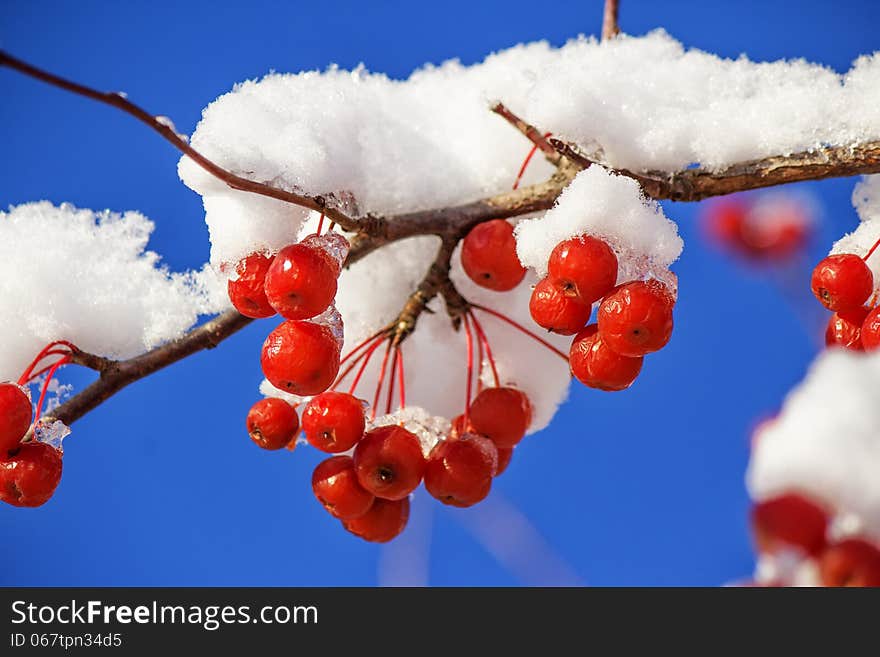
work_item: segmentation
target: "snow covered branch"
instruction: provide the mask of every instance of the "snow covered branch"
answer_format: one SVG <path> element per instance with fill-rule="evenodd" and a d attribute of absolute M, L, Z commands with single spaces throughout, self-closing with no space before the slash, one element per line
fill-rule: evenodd
<path fill-rule="evenodd" d="M 267 183 L 250 180 L 237 175 L 221 167 L 190 146 L 185 137 L 177 133 L 172 122 L 166 117 L 153 115 L 131 102 L 120 92 L 101 92 L 43 70 L 16 58 L 0 49 L 0 66 L 5 66 L 51 85 L 116 108 L 130 115 L 149 126 L 175 147 L 194 161 L 202 168 L 234 189 L 265 196 L 324 213 L 328 218 L 347 230 L 353 231 L 358 229 L 358 222 L 349 217 L 337 207 L 339 203 L 337 199 L 323 196 L 309 196 L 278 188 Z"/>

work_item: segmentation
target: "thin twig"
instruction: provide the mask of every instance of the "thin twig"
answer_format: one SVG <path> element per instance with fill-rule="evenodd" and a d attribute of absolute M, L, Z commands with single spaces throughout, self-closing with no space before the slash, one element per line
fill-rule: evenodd
<path fill-rule="evenodd" d="M 557 167 L 563 155 L 549 143 L 545 134 L 515 114 L 501 102 L 497 102 L 491 107 L 491 111 L 497 114 L 503 118 L 520 132 L 540 150 L 551 164 Z"/>
<path fill-rule="evenodd" d="M 171 121 L 164 117 L 155 116 L 131 102 L 120 92 L 101 92 L 43 70 L 16 58 L 4 51 L 0 50 L 0 66 L 5 66 L 51 85 L 116 108 L 134 117 L 150 127 L 206 171 L 227 184 L 231 188 L 273 198 L 323 213 L 333 221 L 349 231 L 359 230 L 359 224 L 333 205 L 333 198 L 321 196 L 309 196 L 281 189 L 266 183 L 249 180 L 239 176 L 221 167 L 197 151 L 175 130 Z"/>
<path fill-rule="evenodd" d="M 620 32 L 618 20 L 619 14 L 619 0 L 605 0 L 601 38 L 604 41 L 617 36 Z"/>

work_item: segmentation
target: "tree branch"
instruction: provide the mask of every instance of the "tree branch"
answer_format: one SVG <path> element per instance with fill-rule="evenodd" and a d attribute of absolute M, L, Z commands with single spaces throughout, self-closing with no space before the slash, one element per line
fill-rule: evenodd
<path fill-rule="evenodd" d="M 154 116 L 128 100 L 124 95 L 118 92 L 101 92 L 40 69 L 14 57 L 0 49 L 0 66 L 5 66 L 48 84 L 116 108 L 132 116 L 147 125 L 205 170 L 234 189 L 265 196 L 324 213 L 329 219 L 348 231 L 357 231 L 359 223 L 340 210 L 338 201 L 333 195 L 323 196 L 309 196 L 281 189 L 268 184 L 250 180 L 239 176 L 219 166 L 189 145 L 185 138 L 178 134 L 170 120 L 165 117 Z"/>
<path fill-rule="evenodd" d="M 602 29 L 601 36 L 601 40 L 604 41 L 614 37 L 620 33 L 618 22 L 619 8 L 619 0 L 605 0 Z"/>
<path fill-rule="evenodd" d="M 520 132 L 540 150 L 548 161 L 555 166 L 558 166 L 563 155 L 551 144 L 537 128 L 522 119 L 510 110 L 503 103 L 499 102 L 491 106 L 491 111 L 497 114 L 503 118 Z"/>
<path fill-rule="evenodd" d="M 700 168 L 671 173 L 656 171 L 635 172 L 625 169 L 606 168 L 637 180 L 641 185 L 646 195 L 655 199 L 668 199 L 676 201 L 697 201 L 710 197 L 797 182 L 880 173 L 880 140 L 866 143 L 846 146 L 830 146 L 814 150 L 774 156 L 738 163 L 716 171 Z M 550 139 L 551 144 L 561 153 L 579 166 L 586 167 L 594 162 L 579 152 L 574 145 L 555 139 Z"/>

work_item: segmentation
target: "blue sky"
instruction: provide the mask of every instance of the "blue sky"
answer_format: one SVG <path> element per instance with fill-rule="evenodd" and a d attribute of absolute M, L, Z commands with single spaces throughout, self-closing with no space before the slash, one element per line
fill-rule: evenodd
<path fill-rule="evenodd" d="M 261 452 L 249 442 L 242 426 L 260 379 L 258 350 L 270 324 L 253 325 L 211 353 L 197 355 L 127 389 L 75 425 L 65 453 L 65 477 L 53 501 L 36 511 L 0 507 L 2 585 L 364 585 L 426 582 L 435 585 L 593 584 L 598 585 L 715 585 L 748 574 L 754 562 L 745 525 L 748 503 L 743 483 L 750 425 L 777 407 L 787 390 L 800 378 L 816 350 L 816 313 L 808 291 L 809 263 L 858 220 L 849 202 L 853 179 L 801 185 L 820 199 L 824 220 L 809 260 L 775 272 L 749 270 L 700 244 L 696 205 L 668 204 L 665 211 L 679 223 L 687 248 L 676 269 L 682 283 L 675 336 L 667 349 L 653 357 L 635 387 L 619 396 L 576 387 L 550 428 L 524 442 L 486 505 L 473 510 L 451 510 L 417 496 L 411 526 L 397 545 L 387 550 L 348 536 L 314 501 L 308 480 L 320 455 L 306 448 L 291 455 Z M 556 44 L 601 26 L 601 0 L 550 3 L 498 2 L 61 2 L 0 2 L 0 46 L 43 67 L 101 88 L 126 90 L 131 98 L 191 133 L 204 106 L 236 82 L 269 72 L 359 64 L 400 78 L 422 64 L 457 57 L 469 64 L 500 48 L 540 38 Z M 139 209 L 158 223 L 151 245 L 174 270 L 199 266 L 209 253 L 200 200 L 176 176 L 177 153 L 132 118 L 0 70 L 0 207 L 43 198 L 92 208 Z M 717 2 L 622 0 L 622 29 L 636 35 L 661 26 L 687 45 L 734 57 L 744 52 L 754 59 L 801 57 L 844 71 L 857 55 L 876 50 L 880 4 L 872 2 L 788 2 L 781 0 Z M 82 373 L 65 377 L 84 383 Z"/>

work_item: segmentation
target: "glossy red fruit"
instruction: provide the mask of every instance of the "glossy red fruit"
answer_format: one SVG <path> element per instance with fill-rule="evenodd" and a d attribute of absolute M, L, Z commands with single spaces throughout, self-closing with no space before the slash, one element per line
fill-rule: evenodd
<path fill-rule="evenodd" d="M 0 383 L 0 459 L 9 451 L 16 448 L 30 427 L 32 416 L 32 406 L 31 401 L 24 389 L 16 384 L 11 382 Z"/>
<path fill-rule="evenodd" d="M 365 428 L 365 417 L 364 408 L 361 401 L 350 394 L 329 391 L 321 394 L 310 400 L 303 414 L 302 423 L 306 438 L 311 445 L 324 452 L 337 453 L 348 451 L 363 437 Z"/>
<path fill-rule="evenodd" d="M 405 528 L 409 517 L 410 509 L 410 502 L 408 496 L 398 500 L 388 500 L 376 498 L 373 504 L 365 514 L 354 519 L 342 521 L 344 528 L 353 534 L 369 542 L 385 543 L 399 535 Z"/>
<path fill-rule="evenodd" d="M 425 466 L 425 460 L 420 442 L 416 435 L 397 425 L 390 425 L 374 429 L 366 433 L 355 448 L 354 457 L 354 464 L 359 482 L 364 488 L 378 497 L 390 500 L 398 500 L 406 497 L 417 488 L 423 477 Z"/>
<path fill-rule="evenodd" d="M 463 241 L 460 253 L 462 266 L 470 279 L 479 286 L 496 291 L 507 291 L 516 287 L 524 278 L 526 270 L 520 262 L 516 253 L 516 243 L 511 225 L 503 219 L 497 219 L 479 224 L 470 231 Z"/>
<path fill-rule="evenodd" d="M 291 442 L 295 442 L 299 428 L 299 419 L 295 408 L 283 400 L 276 398 L 266 398 L 256 402 L 249 410 L 246 421 L 247 430 L 253 442 L 263 449 L 272 450 L 277 450 L 289 445 Z"/>
<path fill-rule="evenodd" d="M 825 337 L 826 347 L 837 346 L 856 351 L 862 351 L 863 347 L 861 335 L 863 324 L 870 310 L 865 307 L 857 307 L 857 308 L 840 311 L 832 315 L 827 326 Z"/>
<path fill-rule="evenodd" d="M 336 517 L 344 520 L 351 519 L 364 515 L 370 508 L 376 497 L 360 485 L 354 470 L 353 461 L 349 456 L 335 456 L 322 461 L 315 469 L 312 476 L 312 486 L 314 494 L 328 512 Z"/>
<path fill-rule="evenodd" d="M 873 290 L 873 274 L 861 257 L 851 254 L 838 254 L 825 257 L 813 270 L 811 281 L 812 292 L 825 307 L 835 312 L 860 307 L 866 303 Z"/>
<path fill-rule="evenodd" d="M 530 300 L 529 307 L 532 318 L 540 326 L 552 332 L 563 335 L 572 335 L 578 332 L 588 321 L 592 310 L 590 305 L 584 303 L 576 296 L 567 296 L 562 287 L 549 278 L 544 278 L 534 287 Z"/>
<path fill-rule="evenodd" d="M 634 357 L 624 356 L 611 349 L 601 338 L 596 324 L 591 324 L 575 336 L 570 349 L 569 360 L 572 375 L 588 387 L 606 391 L 620 391 L 629 387 L 639 375 L 643 364 L 643 356 Z"/>
<path fill-rule="evenodd" d="M 652 279 L 647 281 L 635 281 L 619 286 L 603 299 L 597 314 L 598 331 L 604 343 L 613 350 L 624 356 L 637 357 L 659 350 L 667 344 L 671 336 L 673 328 L 673 312 L 674 300 L 666 286 L 660 282 Z"/>
<path fill-rule="evenodd" d="M 451 427 L 449 435 L 449 438 L 456 439 L 466 433 L 475 433 L 469 420 L 466 427 L 465 424 L 465 417 L 463 413 L 453 418 L 451 423 Z"/>
<path fill-rule="evenodd" d="M 704 227 L 709 238 L 724 247 L 738 250 L 741 242 L 742 228 L 745 223 L 749 209 L 749 205 L 741 200 L 734 198 L 726 198 L 710 201 L 706 206 L 703 222 Z"/>
<path fill-rule="evenodd" d="M 829 587 L 880 587 L 880 550 L 874 545 L 864 540 L 856 538 L 850 538 L 829 546 L 822 555 L 819 561 L 820 574 L 823 585 Z"/>
<path fill-rule="evenodd" d="M 325 311 L 333 301 L 337 290 L 337 270 L 327 255 L 313 248 L 298 243 L 284 248 L 276 256 L 265 277 L 265 289 L 267 298 L 272 307 L 285 318 L 295 320 L 302 320 L 314 317 Z"/>
<path fill-rule="evenodd" d="M 332 333 L 327 327 L 311 322 L 290 320 L 281 324 L 272 331 L 264 342 L 261 355 L 261 364 L 264 375 L 278 389 L 301 396 L 316 395 L 326 390 L 333 382 L 339 370 L 340 354 L 340 347 Z"/>
<path fill-rule="evenodd" d="M 502 474 L 508 467 L 514 451 L 514 448 L 497 448 L 498 456 L 498 463 L 495 475 L 496 477 Z"/>
<path fill-rule="evenodd" d="M 492 479 L 497 471 L 498 463 L 498 450 L 491 440 L 475 434 L 464 434 L 459 439 L 440 440 L 432 450 L 427 461 L 424 478 L 425 487 L 429 494 L 445 504 L 458 507 L 469 507 L 485 499 L 491 488 Z"/>
<path fill-rule="evenodd" d="M 751 514 L 751 523 L 758 550 L 764 553 L 772 553 L 782 549 L 794 547 L 811 556 L 816 556 L 824 550 L 826 544 L 827 514 L 821 507 L 798 494 L 790 493 L 766 500 L 754 505 Z"/>
<path fill-rule="evenodd" d="M 880 346 L 880 305 L 870 311 L 865 318 L 861 327 L 860 334 L 862 345 L 865 351 L 872 351 Z"/>
<path fill-rule="evenodd" d="M 276 312 L 267 299 L 264 285 L 267 272 L 272 262 L 273 258 L 261 253 L 252 253 L 237 264 L 235 268 L 238 278 L 228 281 L 228 295 L 233 305 L 242 315 L 252 318 L 265 318 L 273 316 Z"/>
<path fill-rule="evenodd" d="M 27 442 L 19 445 L 16 449 L 0 458 L 0 501 L 19 507 L 39 507 L 52 497 L 60 481 L 62 473 L 62 452 L 48 444 L 39 442 Z"/>
<path fill-rule="evenodd" d="M 476 396 L 472 403 L 469 415 L 469 419 L 474 432 L 491 440 L 500 448 L 511 448 L 521 441 L 531 423 L 532 417 L 531 405 L 526 395 L 517 389 L 506 387 L 485 388 Z"/>
<path fill-rule="evenodd" d="M 556 245 L 551 253 L 548 263 L 548 277 L 568 296 L 575 296 L 586 305 L 590 305 L 603 297 L 615 286 L 618 272 L 618 262 L 615 253 L 604 241 L 590 236 L 584 236 L 563 241 Z"/>

